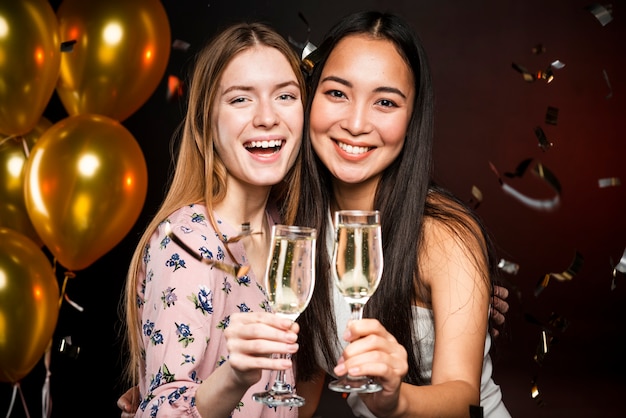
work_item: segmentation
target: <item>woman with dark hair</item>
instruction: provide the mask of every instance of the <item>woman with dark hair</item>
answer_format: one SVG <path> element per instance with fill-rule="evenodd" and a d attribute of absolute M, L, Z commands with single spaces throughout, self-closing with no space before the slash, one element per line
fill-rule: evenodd
<path fill-rule="evenodd" d="M 301 195 L 296 223 L 318 228 L 318 259 L 316 286 L 310 305 L 300 318 L 299 350 L 295 357 L 299 392 L 312 401 L 318 395 L 324 374 L 374 377 L 384 386 L 381 392 L 350 394 L 348 402 L 357 417 L 469 417 L 477 407 L 487 417 L 509 417 L 499 388 L 491 377 L 489 315 L 496 270 L 493 244 L 479 218 L 465 204 L 432 181 L 432 158 L 434 109 L 433 88 L 426 54 L 418 37 L 403 19 L 389 13 L 359 12 L 342 19 L 329 32 L 308 61 L 313 63 L 302 153 L 303 162 Z M 333 235 L 332 212 L 342 209 L 380 210 L 385 268 L 379 286 L 365 307 L 364 320 L 350 321 L 348 305 L 333 284 L 330 263 Z M 301 417 L 311 412 L 301 409 Z"/>

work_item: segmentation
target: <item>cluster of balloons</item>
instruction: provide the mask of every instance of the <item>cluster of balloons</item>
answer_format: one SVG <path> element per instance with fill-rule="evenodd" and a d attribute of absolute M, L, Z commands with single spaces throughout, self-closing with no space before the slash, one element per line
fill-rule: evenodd
<path fill-rule="evenodd" d="M 135 138 L 121 123 L 145 103 L 161 81 L 169 59 L 171 38 L 168 17 L 159 0 L 63 0 L 55 12 L 48 0 L 0 1 L 0 381 L 17 383 L 33 369 L 50 343 L 57 320 L 60 300 L 59 289 L 53 265 L 43 251 L 44 244 L 58 263 L 71 272 L 86 268 L 118 244 L 130 230 L 140 214 L 147 192 L 147 166 L 141 149 Z M 69 116 L 52 123 L 43 114 L 55 90 Z"/>

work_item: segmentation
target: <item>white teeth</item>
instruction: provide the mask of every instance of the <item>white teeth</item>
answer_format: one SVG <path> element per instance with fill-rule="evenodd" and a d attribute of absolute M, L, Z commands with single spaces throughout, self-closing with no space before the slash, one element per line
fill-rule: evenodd
<path fill-rule="evenodd" d="M 246 144 L 245 145 L 246 148 L 270 148 L 279 147 L 283 144 L 281 140 L 270 140 L 268 141 L 252 141 Z"/>
<path fill-rule="evenodd" d="M 362 154 L 368 151 L 370 149 L 367 147 L 362 147 L 349 145 L 341 142 L 338 142 L 339 147 L 347 153 L 357 155 Z"/>

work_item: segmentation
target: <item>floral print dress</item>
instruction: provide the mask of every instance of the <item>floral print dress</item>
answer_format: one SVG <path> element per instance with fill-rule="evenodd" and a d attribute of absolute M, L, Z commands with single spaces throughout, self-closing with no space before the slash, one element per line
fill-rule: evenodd
<path fill-rule="evenodd" d="M 252 271 L 239 279 L 212 266 L 200 262 L 171 240 L 166 234 L 164 222 L 152 236 L 144 251 L 142 267 L 137 282 L 137 300 L 141 323 L 144 358 L 142 364 L 146 368 L 140 378 L 141 403 L 136 416 L 147 417 L 201 417 L 195 405 L 195 392 L 205 377 L 229 360 L 223 333 L 228 326 L 230 315 L 236 312 L 271 311 L 261 281 Z M 205 258 L 221 260 L 231 263 L 223 243 L 209 221 L 205 205 L 193 205 L 180 208 L 168 218 L 173 232 L 186 244 Z M 269 389 L 273 374 L 267 369 L 259 382 L 251 386 L 232 413 L 231 417 L 297 417 L 297 408 L 282 407 L 272 408 L 253 400 L 251 394 Z M 229 244 L 229 248 L 239 264 L 248 264 L 243 245 L 240 241 Z M 227 238 L 237 235 L 241 231 L 220 221 L 219 214 L 214 215 L 221 233 Z M 294 385 L 293 373 L 289 369 L 285 374 L 285 381 Z M 268 214 L 270 225 L 277 222 Z"/>

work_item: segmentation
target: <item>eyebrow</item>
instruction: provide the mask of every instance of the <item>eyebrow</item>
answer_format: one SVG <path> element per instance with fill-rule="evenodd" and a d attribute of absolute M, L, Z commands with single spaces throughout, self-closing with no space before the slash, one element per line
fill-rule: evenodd
<path fill-rule="evenodd" d="M 239 85 L 234 85 L 224 90 L 222 94 L 225 94 L 236 90 L 247 91 L 251 91 L 255 89 L 255 88 L 251 86 Z M 291 80 L 286 82 L 280 83 L 275 86 L 276 89 L 280 89 L 291 85 L 292 86 L 299 88 L 299 84 L 295 81 Z"/>
<path fill-rule="evenodd" d="M 402 97 L 402 98 L 406 99 L 406 95 L 400 90 L 394 87 L 382 86 L 374 89 L 374 92 L 378 93 L 382 92 L 387 93 L 391 93 L 396 94 Z M 347 80 L 336 76 L 328 76 L 321 80 L 321 82 L 329 81 L 333 81 L 346 86 L 347 87 L 352 88 L 353 84 Z"/>

